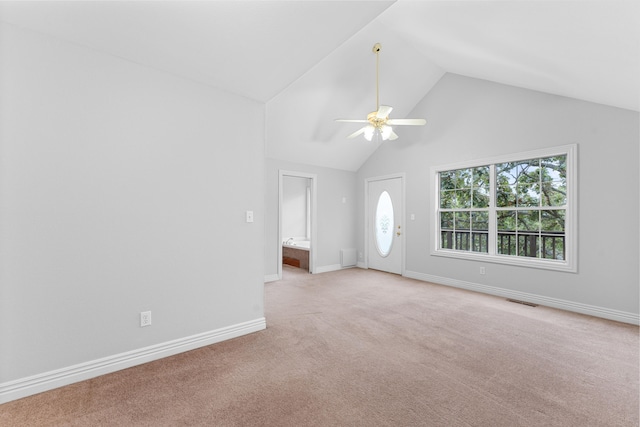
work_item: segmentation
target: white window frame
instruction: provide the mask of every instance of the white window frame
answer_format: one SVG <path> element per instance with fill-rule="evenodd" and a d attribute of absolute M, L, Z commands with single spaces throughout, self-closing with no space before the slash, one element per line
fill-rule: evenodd
<path fill-rule="evenodd" d="M 577 144 L 570 144 L 561 146 L 481 159 L 431 167 L 430 174 L 433 184 L 433 205 L 431 222 L 432 226 L 431 255 L 470 260 L 536 268 L 577 273 L 578 247 L 577 243 L 578 225 L 577 209 L 578 203 Z M 556 156 L 566 155 L 567 202 L 565 217 L 565 260 L 559 260 L 535 258 L 497 254 L 496 195 L 494 165 L 503 163 Z M 489 231 L 489 253 L 466 251 L 459 251 L 440 248 L 440 223 L 439 214 L 440 172 L 491 165 L 490 184 Z"/>

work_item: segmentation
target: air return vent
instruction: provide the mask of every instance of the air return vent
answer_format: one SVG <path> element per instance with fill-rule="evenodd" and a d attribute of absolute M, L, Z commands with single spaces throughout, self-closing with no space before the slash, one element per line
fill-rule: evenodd
<path fill-rule="evenodd" d="M 507 301 L 515 303 L 524 305 L 533 307 L 537 307 L 538 305 L 533 303 L 519 300 L 511 299 L 507 299 Z"/>
<path fill-rule="evenodd" d="M 355 266 L 356 264 L 356 249 L 350 248 L 348 249 L 341 249 L 340 253 L 341 267 L 346 267 Z"/>

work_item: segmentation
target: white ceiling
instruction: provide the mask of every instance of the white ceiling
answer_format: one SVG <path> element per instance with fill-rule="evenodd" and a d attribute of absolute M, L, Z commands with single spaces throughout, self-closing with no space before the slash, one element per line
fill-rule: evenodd
<path fill-rule="evenodd" d="M 511 1 L 237 1 L 0 2 L 0 19 L 4 22 L 30 29 L 266 103 L 267 113 L 267 156 L 296 162 L 356 171 L 377 146 L 362 139 L 348 140 L 344 137 L 358 128 L 357 124 L 335 123 L 334 118 L 362 118 L 375 109 L 375 57 L 370 48 L 380 41 L 380 103 L 394 106 L 393 118 L 407 117 L 443 74 L 448 72 L 638 111 L 640 107 L 640 1 L 560 1 L 543 0 Z M 419 137 L 416 128 L 403 127 L 401 136 Z"/>

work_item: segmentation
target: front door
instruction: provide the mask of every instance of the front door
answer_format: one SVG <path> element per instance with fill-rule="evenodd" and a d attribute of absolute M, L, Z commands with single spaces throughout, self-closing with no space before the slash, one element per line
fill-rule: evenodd
<path fill-rule="evenodd" d="M 397 274 L 402 274 L 402 238 L 404 234 L 403 226 L 402 197 L 402 177 L 368 181 L 368 267 L 374 269 Z"/>

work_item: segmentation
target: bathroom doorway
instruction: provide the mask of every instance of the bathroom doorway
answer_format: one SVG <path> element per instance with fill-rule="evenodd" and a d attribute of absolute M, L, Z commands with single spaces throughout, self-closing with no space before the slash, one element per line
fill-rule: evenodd
<path fill-rule="evenodd" d="M 279 170 L 279 207 L 278 278 L 282 278 L 283 263 L 313 273 L 315 265 L 316 207 L 316 174 Z"/>

